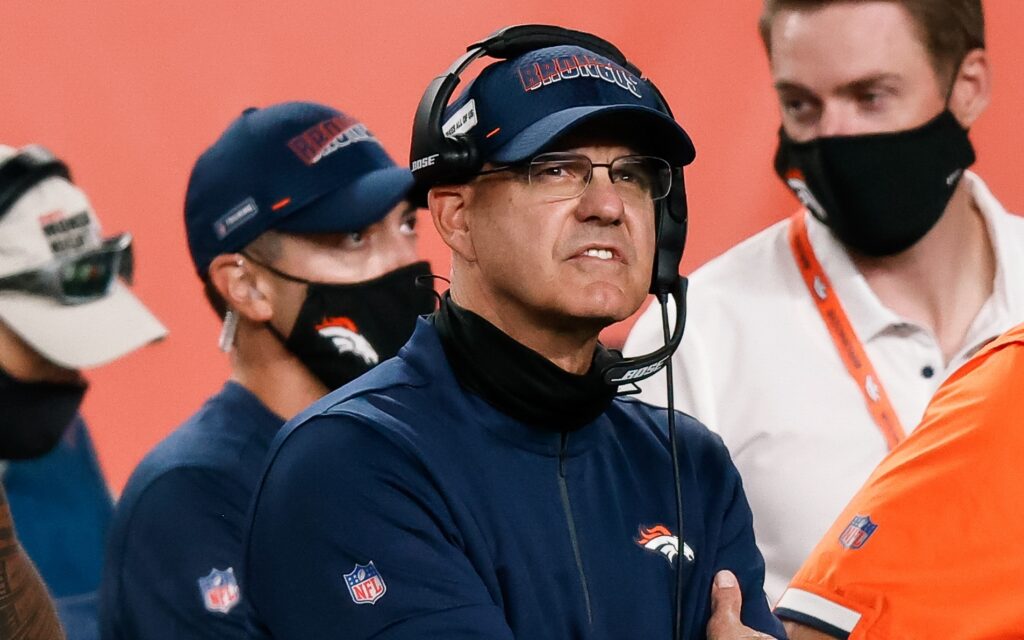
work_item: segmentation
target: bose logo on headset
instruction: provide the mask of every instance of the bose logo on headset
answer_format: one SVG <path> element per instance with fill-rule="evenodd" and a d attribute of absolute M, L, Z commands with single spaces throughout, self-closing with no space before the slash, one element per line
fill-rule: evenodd
<path fill-rule="evenodd" d="M 429 167 L 434 165 L 439 155 L 436 153 L 416 160 L 411 163 L 411 171 L 415 172 L 424 168 Z"/>
<path fill-rule="evenodd" d="M 620 377 L 610 381 L 616 383 L 623 383 L 635 380 L 641 380 L 655 374 L 664 368 L 667 358 L 658 362 L 640 368 L 634 369 L 628 371 Z"/>

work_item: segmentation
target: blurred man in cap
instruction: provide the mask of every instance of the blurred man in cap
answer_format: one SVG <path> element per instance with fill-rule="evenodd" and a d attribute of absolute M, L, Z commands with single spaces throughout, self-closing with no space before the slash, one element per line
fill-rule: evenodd
<path fill-rule="evenodd" d="M 133 268 L 132 239 L 128 233 L 104 238 L 98 219 L 84 193 L 71 182 L 67 166 L 43 148 L 34 145 L 20 150 L 0 145 L 0 408 L 0 452 L 10 509 L 18 525 L 18 538 L 35 562 L 56 601 L 58 610 L 71 639 L 96 638 L 96 592 L 99 587 L 103 542 L 113 506 L 79 410 L 87 385 L 80 370 L 105 364 L 166 335 L 166 330 L 128 290 Z M 0 552 L 1 576 L 10 581 L 0 588 L 0 637 L 53 637 L 49 627 L 29 632 L 25 625 L 46 620 L 43 592 L 22 585 L 28 574 L 12 567 L 20 558 Z M 4 545 L 16 542 L 11 529 L 5 527 Z M 22 602 L 32 602 L 44 616 L 38 618 Z"/>
<path fill-rule="evenodd" d="M 186 193 L 185 224 L 194 265 L 213 308 L 224 320 L 220 346 L 231 354 L 232 378 L 192 417 L 145 458 L 127 483 L 112 527 L 104 576 L 101 624 L 104 639 L 244 638 L 248 595 L 239 580 L 243 520 L 269 445 L 282 424 L 321 396 L 396 354 L 411 334 L 417 316 L 433 310 L 435 293 L 419 279 L 429 274 L 428 264 L 417 260 L 415 210 L 405 198 L 413 180 L 409 169 L 397 167 L 371 132 L 358 120 L 325 105 L 295 102 L 244 111 L 195 163 Z"/>

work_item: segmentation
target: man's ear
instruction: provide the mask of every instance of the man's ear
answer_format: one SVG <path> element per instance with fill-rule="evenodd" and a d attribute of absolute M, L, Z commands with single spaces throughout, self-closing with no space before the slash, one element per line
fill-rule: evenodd
<path fill-rule="evenodd" d="M 987 107 L 991 99 L 992 77 L 986 51 L 982 49 L 974 49 L 965 56 L 953 81 L 952 90 L 950 94 L 949 107 L 962 126 L 967 128 L 971 127 Z"/>
<path fill-rule="evenodd" d="M 472 189 L 469 185 L 451 185 L 434 187 L 428 192 L 427 203 L 436 229 L 443 240 L 456 255 L 469 262 L 476 262 L 476 254 L 470 231 L 470 218 L 468 205 Z"/>
<path fill-rule="evenodd" d="M 269 298 L 270 294 L 256 277 L 254 272 L 248 268 L 244 256 L 236 253 L 217 255 L 211 263 L 208 272 L 211 283 L 226 303 L 228 308 L 238 313 L 242 317 L 252 322 L 261 323 L 269 321 L 273 315 L 273 308 Z"/>

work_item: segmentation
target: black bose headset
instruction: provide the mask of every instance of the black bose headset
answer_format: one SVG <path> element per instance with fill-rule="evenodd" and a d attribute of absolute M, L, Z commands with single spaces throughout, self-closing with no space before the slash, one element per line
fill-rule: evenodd
<path fill-rule="evenodd" d="M 473 61 L 485 56 L 501 60 L 514 58 L 534 50 L 555 46 L 570 45 L 586 49 L 610 59 L 646 82 L 656 95 L 662 112 L 674 119 L 671 110 L 658 88 L 611 43 L 592 34 L 548 25 L 519 25 L 503 28 L 485 39 L 472 44 L 444 73 L 431 81 L 424 93 L 415 114 L 409 162 L 417 182 L 412 198 L 423 205 L 428 188 L 435 185 L 463 183 L 473 178 L 482 168 L 483 158 L 470 137 L 464 134 L 444 135 L 442 125 L 445 110 L 451 100 L 464 72 Z M 614 386 L 632 384 L 666 369 L 668 408 L 668 426 L 674 479 L 679 551 L 676 568 L 676 609 L 672 635 L 678 639 L 682 631 L 682 598 L 685 580 L 683 545 L 683 518 L 675 422 L 671 357 L 681 341 L 685 324 L 687 280 L 678 273 L 686 238 L 688 213 L 682 167 L 673 167 L 670 195 L 658 202 L 656 218 L 656 249 L 650 291 L 660 301 L 665 345 L 653 353 L 627 358 L 618 353 L 608 362 L 599 363 L 605 382 Z M 670 334 L 667 305 L 669 295 L 675 299 L 676 307 L 675 325 Z"/>
<path fill-rule="evenodd" d="M 38 145 L 30 145 L 21 149 L 13 156 L 0 162 L 0 217 L 1 219 L 23 194 L 46 178 L 54 176 L 62 177 L 70 181 L 70 172 L 67 166 L 46 148 Z"/>

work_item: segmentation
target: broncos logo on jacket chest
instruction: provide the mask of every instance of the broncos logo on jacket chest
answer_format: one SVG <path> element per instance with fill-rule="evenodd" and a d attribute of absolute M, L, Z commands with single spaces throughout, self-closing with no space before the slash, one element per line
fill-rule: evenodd
<path fill-rule="evenodd" d="M 639 535 L 635 542 L 646 550 L 663 555 L 671 565 L 679 554 L 679 539 L 665 526 L 660 524 L 647 528 L 642 526 L 639 530 Z M 683 547 L 683 554 L 687 562 L 694 562 L 695 555 L 691 547 L 684 540 Z"/>

